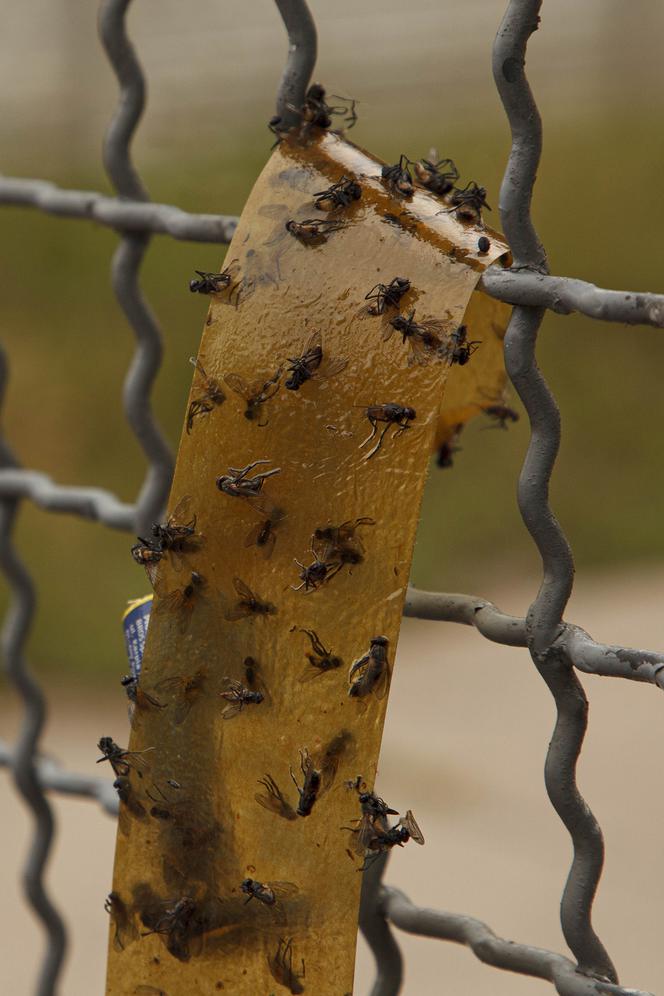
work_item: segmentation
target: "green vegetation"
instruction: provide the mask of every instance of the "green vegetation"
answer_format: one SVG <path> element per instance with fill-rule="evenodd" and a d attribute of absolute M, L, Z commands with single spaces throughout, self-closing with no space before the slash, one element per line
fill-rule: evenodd
<path fill-rule="evenodd" d="M 52 475 L 57 482 L 102 485 L 131 501 L 141 481 L 142 457 L 121 412 L 122 379 L 133 350 L 133 339 L 109 288 L 108 269 L 117 236 L 83 222 L 57 220 L 32 211 L 3 209 L 3 334 L 12 367 L 2 426 L 22 463 Z M 664 338 L 660 330 L 614 326 L 573 317 L 547 316 L 538 356 L 563 411 L 563 446 L 552 488 L 552 501 L 574 547 L 579 568 L 663 557 L 664 551 L 658 496 L 664 482 L 656 441 L 662 406 L 661 371 L 664 367 Z M 648 122 L 626 116 L 620 120 L 550 127 L 533 212 L 554 272 L 584 277 L 601 285 L 638 290 L 661 290 L 658 184 L 663 138 Z M 119 619 L 126 599 L 146 592 L 146 580 L 128 556 L 129 538 L 71 517 L 45 514 L 26 503 L 18 520 L 17 543 L 37 581 L 41 607 L 29 651 L 36 668 L 91 677 L 102 671 L 120 676 L 126 666 Z M 536 555 L 520 521 L 514 498 L 515 482 L 528 434 L 523 420 L 508 432 L 484 431 L 479 423 L 466 430 L 453 469 L 431 471 L 414 574 L 417 584 L 482 593 L 484 576 L 514 577 L 514 571 L 538 566 Z M 225 250 L 155 238 L 143 272 L 143 287 L 163 327 L 167 355 L 154 395 L 156 412 L 174 444 L 178 438 L 191 372 L 187 359 L 197 348 L 207 302 L 186 292 L 192 268 L 216 269 Z M 153 198 L 198 211 L 237 213 L 266 157 L 270 138 L 262 131 L 235 134 L 231 143 L 208 148 L 206 160 L 196 151 L 176 164 L 149 165 L 143 173 Z M 501 118 L 498 126 L 450 128 L 443 138 L 433 134 L 442 155 L 454 155 L 465 179 L 476 178 L 488 188 L 496 225 L 499 182 L 510 141 Z M 401 152 L 424 155 L 432 138 L 420 127 L 395 144 L 359 125 L 354 139 L 393 162 Z M 97 170 L 49 176 L 67 187 L 107 189 Z M 617 137 L 628 155 L 616 156 Z"/>

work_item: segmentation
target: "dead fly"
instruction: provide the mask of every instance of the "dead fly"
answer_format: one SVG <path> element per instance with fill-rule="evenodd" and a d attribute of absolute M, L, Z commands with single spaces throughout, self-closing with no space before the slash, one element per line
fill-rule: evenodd
<path fill-rule="evenodd" d="M 278 509 L 274 509 L 269 517 L 261 521 L 250 530 L 245 539 L 244 546 L 247 547 L 255 546 L 262 552 L 265 559 L 269 559 L 273 552 L 277 537 L 275 528 L 285 516 L 285 513 Z"/>
<path fill-rule="evenodd" d="M 267 514 L 269 503 L 267 499 L 262 496 L 262 489 L 265 480 L 281 472 L 281 468 L 275 468 L 257 473 L 251 477 L 247 476 L 255 467 L 270 463 L 270 460 L 257 460 L 242 468 L 229 467 L 226 475 L 219 476 L 216 480 L 216 487 L 225 494 L 233 497 L 245 499 L 261 513 Z"/>
<path fill-rule="evenodd" d="M 486 201 L 486 189 L 471 181 L 464 189 L 454 189 L 449 199 L 450 206 L 448 210 L 453 212 L 459 220 L 478 225 L 483 225 L 481 212 L 483 208 L 492 210 Z"/>
<path fill-rule="evenodd" d="M 155 750 L 154 746 L 140 751 L 133 751 L 125 750 L 115 743 L 111 737 L 101 737 L 97 745 L 103 756 L 97 759 L 96 763 L 109 762 L 115 775 L 125 777 L 129 776 L 130 770 L 134 770 L 138 776 L 142 778 L 144 773 L 149 770 L 149 765 L 142 755 Z"/>
<path fill-rule="evenodd" d="M 285 382 L 285 387 L 290 390 L 296 391 L 307 381 L 316 376 L 329 378 L 341 372 L 346 366 L 348 361 L 343 358 L 327 359 L 322 372 L 320 368 L 324 358 L 321 333 L 317 330 L 311 336 L 303 353 L 299 356 L 287 358 L 289 375 Z"/>
<path fill-rule="evenodd" d="M 154 934 L 161 934 L 166 936 L 166 946 L 170 953 L 182 961 L 188 961 L 192 954 L 192 943 L 193 939 L 202 944 L 202 936 L 203 926 L 197 917 L 197 902 L 190 897 L 183 897 L 165 909 L 163 914 L 158 917 L 152 929 L 143 932 L 143 936 L 148 936 Z"/>
<path fill-rule="evenodd" d="M 173 565 L 177 571 L 182 566 L 179 554 L 195 551 L 200 545 L 202 541 L 202 535 L 196 532 L 196 516 L 191 510 L 193 499 L 191 495 L 185 495 L 177 503 L 165 523 L 155 523 L 152 527 L 153 543 L 162 551 L 167 551 L 173 555 Z"/>
<path fill-rule="evenodd" d="M 139 677 L 132 675 L 125 675 L 120 679 L 122 685 L 125 689 L 128 698 L 131 704 L 140 710 L 144 710 L 151 707 L 158 708 L 165 708 L 164 704 L 143 689 L 140 685 Z"/>
<path fill-rule="evenodd" d="M 195 604 L 201 596 L 202 589 L 207 583 L 205 579 L 200 573 L 192 571 L 188 582 L 180 587 L 167 592 L 163 585 L 157 584 L 155 589 L 159 599 L 155 610 L 161 612 L 166 611 L 179 617 L 179 627 L 181 632 L 185 632 L 188 627 Z"/>
<path fill-rule="evenodd" d="M 299 569 L 299 577 L 301 582 L 298 586 L 290 585 L 292 590 L 297 591 L 304 589 L 306 594 L 317 590 L 324 584 L 330 581 L 344 565 L 338 561 L 321 561 L 316 553 L 314 541 L 312 536 L 311 551 L 314 558 L 312 563 L 306 566 L 296 559 L 293 560 Z"/>
<path fill-rule="evenodd" d="M 424 845 L 424 838 L 411 810 L 408 810 L 404 817 L 400 818 L 394 826 L 390 828 L 384 818 L 376 818 L 367 812 L 362 818 L 358 827 L 342 827 L 351 831 L 354 835 L 353 848 L 357 854 L 366 856 L 360 871 L 366 870 L 380 854 L 391 849 L 395 846 L 403 847 L 411 838 L 420 845 Z"/>
<path fill-rule="evenodd" d="M 477 349 L 482 342 L 479 340 L 468 341 L 467 335 L 468 331 L 466 325 L 459 325 L 457 329 L 450 334 L 449 342 L 442 347 L 441 354 L 451 365 L 455 363 L 461 366 L 466 365 L 472 355 Z"/>
<path fill-rule="evenodd" d="M 459 170 L 450 158 L 439 160 L 435 162 L 429 159 L 423 159 L 413 164 L 414 173 L 419 183 L 438 196 L 444 196 L 454 189 L 454 183 L 459 179 Z M 432 150 L 432 158 L 436 157 Z"/>
<path fill-rule="evenodd" d="M 389 671 L 387 655 L 388 639 L 383 636 L 378 636 L 370 640 L 370 647 L 369 651 L 353 663 L 349 672 L 349 697 L 363 697 L 372 693 L 379 699 L 383 698 L 387 690 Z"/>
<path fill-rule="evenodd" d="M 330 788 L 335 778 L 338 768 L 339 760 L 346 749 L 351 739 L 351 735 L 347 731 L 343 731 L 330 741 L 324 749 L 312 757 L 305 746 L 300 751 L 300 769 L 304 780 L 300 787 L 291 767 L 290 774 L 297 789 L 299 797 L 299 803 L 296 811 L 299 816 L 304 817 L 310 815 L 314 805 L 318 798 Z"/>
<path fill-rule="evenodd" d="M 386 423 L 377 443 L 364 459 L 369 460 L 380 450 L 385 436 L 391 426 L 397 427 L 392 438 L 394 439 L 411 427 L 409 423 L 416 419 L 416 412 L 413 408 L 393 403 L 369 406 L 365 409 L 365 413 L 372 427 L 372 433 L 360 444 L 360 448 L 376 437 L 379 422 Z"/>
<path fill-rule="evenodd" d="M 311 245 L 324 243 L 329 235 L 345 227 L 345 223 L 341 220 L 327 219 L 305 219 L 300 222 L 291 219 L 286 222 L 285 228 L 288 232 L 303 243 Z"/>
<path fill-rule="evenodd" d="M 256 421 L 260 427 L 267 425 L 267 417 L 263 422 L 261 418 L 263 405 L 278 392 L 279 380 L 281 376 L 281 368 L 272 377 L 264 382 L 258 381 L 248 385 L 240 375 L 233 373 L 227 373 L 224 379 L 227 385 L 244 399 L 246 406 L 243 417 L 251 421 Z"/>
<path fill-rule="evenodd" d="M 301 996 L 305 991 L 301 980 L 305 978 L 305 966 L 304 959 L 301 960 L 301 972 L 293 968 L 293 957 L 292 938 L 285 940 L 280 938 L 276 952 L 273 956 L 268 956 L 268 964 L 275 981 L 289 990 L 292 996 Z"/>
<path fill-rule="evenodd" d="M 229 621 L 236 621 L 243 618 L 275 614 L 277 610 L 273 604 L 268 602 L 263 601 L 256 595 L 251 590 L 241 579 L 237 577 L 233 579 L 233 585 L 237 594 L 239 599 L 234 608 L 228 611 L 224 618 Z"/>
<path fill-rule="evenodd" d="M 228 267 L 217 273 L 195 270 L 199 279 L 192 279 L 189 284 L 189 288 L 192 293 L 196 293 L 208 295 L 218 293 L 230 287 L 235 287 L 234 281 L 237 270 L 237 260 L 233 260 Z"/>
<path fill-rule="evenodd" d="M 519 414 L 511 408 L 503 404 L 496 403 L 481 406 L 483 413 L 489 417 L 494 424 L 483 428 L 495 428 L 507 430 L 508 426 L 508 422 L 516 423 L 519 419 Z"/>
<path fill-rule="evenodd" d="M 313 536 L 313 548 L 318 558 L 324 561 L 338 561 L 343 564 L 355 565 L 363 562 L 365 550 L 364 543 L 356 531 L 361 527 L 375 525 L 375 520 L 367 515 L 351 520 L 347 520 L 338 526 L 328 526 L 315 529 Z"/>
<path fill-rule="evenodd" d="M 272 907 L 276 905 L 278 901 L 291 897 L 298 893 L 298 888 L 293 883 L 287 882 L 272 882 L 262 883 L 251 878 L 246 878 L 241 884 L 241 890 L 248 896 L 247 903 L 256 898 L 261 904 Z"/>
<path fill-rule="evenodd" d="M 362 188 L 358 182 L 343 175 L 339 181 L 323 191 L 315 193 L 315 208 L 321 211 L 331 212 L 345 208 L 361 198 Z"/>
<path fill-rule="evenodd" d="M 201 379 L 200 384 L 196 386 L 203 392 L 192 398 L 187 412 L 186 431 L 190 435 L 195 417 L 205 416 L 211 412 L 215 406 L 221 405 L 225 399 L 225 395 L 218 381 L 214 377 L 209 377 L 200 362 L 195 357 L 190 357 L 190 361 L 194 366 Z"/>
<path fill-rule="evenodd" d="M 374 302 L 368 309 L 369 313 L 373 315 L 382 315 L 388 307 L 398 308 L 401 298 L 410 290 L 411 284 L 408 278 L 396 276 L 388 285 L 380 283 L 375 285 L 365 296 L 365 300 Z"/>
<path fill-rule="evenodd" d="M 160 545 L 157 541 L 143 538 L 137 536 L 138 542 L 131 547 L 131 554 L 136 563 L 144 567 L 152 583 L 153 583 L 156 566 L 164 556 L 164 552 Z"/>
<path fill-rule="evenodd" d="M 387 342 L 395 331 L 401 334 L 403 345 L 407 342 L 410 348 L 408 360 L 408 365 L 427 365 L 434 356 L 438 354 L 443 346 L 444 323 L 435 319 L 425 320 L 421 322 L 414 322 L 415 311 L 413 310 L 407 316 L 399 315 L 390 320 L 383 333 L 383 339 Z"/>
<path fill-rule="evenodd" d="M 276 782 L 270 774 L 266 774 L 264 778 L 258 780 L 258 784 L 264 786 L 267 792 L 256 793 L 254 797 L 256 801 L 264 808 L 289 821 L 294 821 L 298 818 L 296 812 L 284 796 Z"/>
<path fill-rule="evenodd" d="M 178 675 L 167 677 L 159 681 L 155 687 L 157 691 L 162 691 L 175 697 L 175 704 L 173 714 L 174 725 L 181 725 L 187 717 L 192 707 L 200 698 L 204 690 L 208 676 L 207 668 L 202 667 L 191 675 Z"/>
<path fill-rule="evenodd" d="M 308 88 L 303 104 L 300 109 L 288 104 L 289 109 L 300 115 L 302 122 L 300 137 L 305 138 L 312 127 L 326 129 L 332 127 L 332 116 L 343 116 L 343 123 L 346 129 L 352 128 L 358 119 L 355 111 L 356 101 L 352 99 L 330 95 L 335 99 L 344 100 L 348 106 L 329 106 L 326 101 L 326 91 L 322 85 L 315 83 Z"/>
<path fill-rule="evenodd" d="M 104 904 L 104 910 L 109 914 L 114 927 L 113 947 L 118 951 L 124 950 L 127 944 L 139 938 L 139 932 L 126 905 L 117 892 L 113 891 L 108 894 Z"/>
<path fill-rule="evenodd" d="M 368 790 L 361 776 L 359 776 L 352 782 L 347 783 L 347 787 L 355 790 L 358 794 L 358 800 L 360 804 L 363 817 L 368 815 L 373 819 L 383 819 L 388 815 L 398 815 L 398 811 L 391 809 L 384 800 Z"/>
<path fill-rule="evenodd" d="M 408 167 L 409 163 L 408 157 L 402 154 L 398 163 L 390 166 L 384 165 L 381 170 L 381 178 L 385 184 L 394 193 L 401 196 L 408 197 L 412 196 L 414 189 L 412 177 Z"/>
<path fill-rule="evenodd" d="M 221 714 L 223 719 L 230 719 L 237 715 L 243 710 L 245 706 L 262 703 L 264 699 L 264 694 L 260 691 L 254 691 L 247 688 L 238 681 L 228 678 L 223 679 L 228 683 L 228 690 L 219 695 L 229 703 L 222 711 Z"/>
<path fill-rule="evenodd" d="M 147 811 L 136 795 L 128 776 L 118 776 L 112 784 L 116 791 L 120 801 L 118 824 L 120 830 L 123 835 L 128 836 L 131 829 L 131 819 L 142 820 L 147 817 Z"/>
<path fill-rule="evenodd" d="M 339 668 L 343 663 L 341 658 L 333 655 L 331 649 L 327 650 L 315 631 L 293 626 L 290 632 L 298 631 L 304 633 L 308 638 L 311 644 L 312 652 L 305 655 L 309 663 L 304 673 L 300 676 L 302 681 L 308 681 L 320 675 Z"/>

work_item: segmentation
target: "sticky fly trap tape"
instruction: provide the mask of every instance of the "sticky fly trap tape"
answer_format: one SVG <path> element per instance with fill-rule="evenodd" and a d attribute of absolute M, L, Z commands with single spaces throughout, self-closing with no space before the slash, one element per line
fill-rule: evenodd
<path fill-rule="evenodd" d="M 116 996 L 148 992 L 195 996 L 222 990 L 246 994 L 289 992 L 341 996 L 352 991 L 361 873 L 361 807 L 354 783 L 372 789 L 425 477 L 446 379 L 460 375 L 450 425 L 476 414 L 482 393 L 501 389 L 500 343 L 506 311 L 473 291 L 484 268 L 507 250 L 496 234 L 460 222 L 445 202 L 418 188 L 411 197 L 401 196 L 381 178 L 381 163 L 329 133 L 304 147 L 286 139 L 276 149 L 250 195 L 212 298 L 193 381 L 175 474 L 163 556 L 150 566 L 156 590 L 144 659 L 124 782 L 112 897 L 107 993 Z M 417 836 L 406 799 L 388 800 L 402 815 L 393 843 Z M 360 185 L 339 205 L 319 193 L 348 179 Z M 378 818 L 369 856 L 385 843 Z M 490 251 L 478 252 L 478 237 L 489 235 Z M 450 362 L 465 343 L 468 363 Z M 467 335 L 457 333 L 467 312 Z"/>

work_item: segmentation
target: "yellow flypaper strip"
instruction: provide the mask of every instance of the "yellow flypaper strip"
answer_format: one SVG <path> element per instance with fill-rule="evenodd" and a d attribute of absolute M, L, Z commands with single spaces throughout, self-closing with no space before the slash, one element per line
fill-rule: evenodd
<path fill-rule="evenodd" d="M 362 812 L 354 784 L 373 787 L 422 494 L 446 380 L 460 382 L 444 416 L 451 427 L 467 419 L 502 382 L 500 348 L 506 309 L 474 291 L 483 269 L 507 251 L 496 234 L 459 221 L 446 203 L 420 188 L 404 197 L 381 178 L 381 163 L 333 134 L 326 134 L 306 144 L 283 140 L 254 186 L 225 259 L 226 276 L 213 296 L 194 375 L 176 467 L 163 555 L 150 566 L 156 590 L 128 755 L 113 755 L 122 800 L 112 896 L 107 994 L 113 996 L 305 993 L 340 996 L 352 991 L 363 852 L 359 842 Z M 338 207 L 316 196 L 346 179 L 358 182 L 361 194 Z M 406 800 L 388 800 L 412 829 Z M 402 295 L 395 301 L 384 293 L 397 277 Z M 378 821 L 369 857 L 383 845 Z M 488 253 L 477 250 L 482 234 L 491 240 Z M 407 325 L 389 324 L 401 314 Z"/>

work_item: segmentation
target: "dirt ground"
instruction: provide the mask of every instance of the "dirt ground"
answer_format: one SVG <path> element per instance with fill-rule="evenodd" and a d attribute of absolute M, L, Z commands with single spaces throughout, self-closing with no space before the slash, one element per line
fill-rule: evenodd
<path fill-rule="evenodd" d="M 503 937 L 566 952 L 558 924 L 558 903 L 571 855 L 568 837 L 550 806 L 542 785 L 542 766 L 555 715 L 549 693 L 523 651 L 491 645 L 465 626 L 405 621 L 392 688 L 378 784 L 379 792 L 397 809 L 413 808 L 426 838 L 426 847 L 409 846 L 393 855 L 386 880 L 405 890 L 417 904 L 462 912 L 481 918 Z M 660 953 L 663 795 L 661 791 L 661 748 L 662 698 L 652 686 L 582 676 L 591 703 L 590 728 L 579 768 L 579 786 L 603 827 L 608 853 L 593 924 L 613 957 L 624 985 L 664 993 L 664 969 Z M 90 802 L 60 797 L 54 800 L 59 832 L 47 883 L 70 924 L 70 948 L 60 996 L 96 996 L 103 993 L 107 920 L 102 904 L 110 885 L 115 833 L 113 823 Z M 21 804 L 16 804 L 9 777 L 0 774 L 0 896 L 0 993 L 25 996 L 32 993 L 43 941 L 20 896 L 18 869 L 27 852 L 31 824 Z M 579 579 L 568 617 L 603 641 L 655 649 L 661 646 L 661 606 L 664 593 L 664 570 L 644 569 L 625 574 Z M 406 963 L 404 995 L 522 996 L 553 991 L 548 984 L 485 967 L 466 948 L 399 934 Z M 108 733 L 121 742 L 126 736 L 126 712 L 120 693 L 92 697 L 54 688 L 45 748 L 77 771 L 94 772 L 97 737 Z M 533 590 L 533 583 L 504 592 L 497 581 L 481 592 L 507 611 L 524 613 Z M 360 941 L 355 989 L 357 995 L 370 991 L 372 957 Z M 18 720 L 15 700 L 2 704 L 2 736 L 12 738 Z"/>

